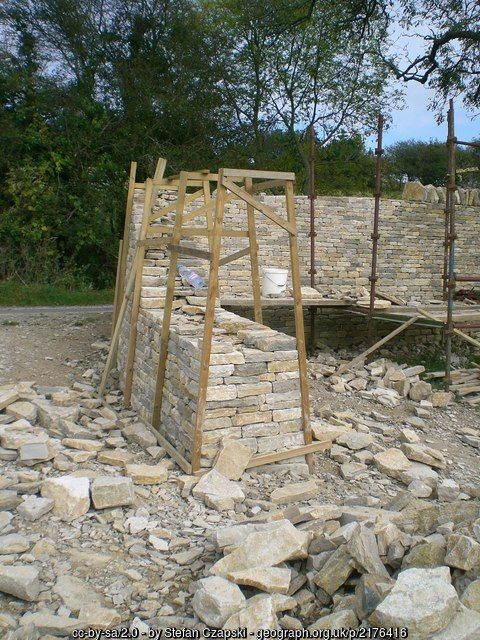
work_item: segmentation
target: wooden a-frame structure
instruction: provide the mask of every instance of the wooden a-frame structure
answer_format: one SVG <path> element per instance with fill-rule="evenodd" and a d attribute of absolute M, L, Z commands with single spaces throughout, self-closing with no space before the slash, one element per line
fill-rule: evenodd
<path fill-rule="evenodd" d="M 312 463 L 312 453 L 327 448 L 327 442 L 312 443 L 304 327 L 294 197 L 294 173 L 223 168 L 216 174 L 207 170 L 194 172 L 182 171 L 178 176 L 163 178 L 166 160 L 160 159 L 153 179 L 149 179 L 143 184 L 133 183 L 131 174 L 130 187 L 144 188 L 145 196 L 141 228 L 130 273 L 123 291 L 116 291 L 115 324 L 111 346 L 100 388 L 102 395 L 117 351 L 120 328 L 125 316 L 128 301 L 132 300 L 130 331 L 126 365 L 124 397 L 126 405 L 130 404 L 144 261 L 147 249 L 169 248 L 170 258 L 160 341 L 160 351 L 156 379 L 154 403 L 151 422 L 160 443 L 184 470 L 189 473 L 200 471 L 203 425 L 207 394 L 216 300 L 218 296 L 218 276 L 220 267 L 247 255 L 250 256 L 255 321 L 262 324 L 262 307 L 255 216 L 257 210 L 288 233 L 299 371 L 302 421 L 305 445 L 295 448 L 253 457 L 249 466 L 256 466 L 305 454 L 310 467 Z M 170 328 L 174 304 L 175 282 L 179 254 L 205 259 L 209 262 L 208 287 L 200 365 L 200 377 L 191 461 L 186 459 L 159 432 Z M 224 228 L 225 205 L 235 199 L 245 201 L 247 211 L 247 229 Z M 254 193 L 274 187 L 284 189 L 287 219 L 280 216 L 274 208 L 257 199 Z M 246 238 L 249 246 L 221 258 L 222 237 Z M 159 189 L 178 190 L 177 200 L 168 205 L 154 210 Z M 207 237 L 208 250 L 181 246 L 183 237 Z M 175 211 L 174 225 L 159 224 L 159 219 Z M 205 227 L 190 226 L 189 223 L 200 216 L 206 218 Z M 131 214 L 133 195 L 129 188 L 127 204 L 127 216 Z M 216 198 L 211 197 L 211 182 L 216 183 Z M 123 250 L 125 264 L 128 244 L 124 237 Z M 201 206 L 190 208 L 198 200 L 203 200 Z M 192 193 L 187 191 L 192 188 L 197 189 Z"/>

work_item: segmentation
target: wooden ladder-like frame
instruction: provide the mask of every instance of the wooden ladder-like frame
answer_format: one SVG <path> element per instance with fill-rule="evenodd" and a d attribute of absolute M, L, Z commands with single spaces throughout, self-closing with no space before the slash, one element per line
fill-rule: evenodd
<path fill-rule="evenodd" d="M 182 171 L 178 176 L 163 178 L 164 162 L 153 179 L 147 179 L 145 186 L 145 200 L 139 239 L 134 260 L 113 334 L 112 343 L 100 390 L 102 394 L 117 350 L 120 326 L 123 320 L 128 299 L 133 296 L 124 395 L 126 405 L 130 404 L 144 261 L 147 249 L 166 247 L 171 251 L 164 307 L 152 418 L 152 423 L 159 442 L 184 470 L 189 473 L 200 471 L 204 413 L 205 415 L 216 302 L 219 291 L 218 282 L 219 268 L 246 255 L 250 256 L 255 321 L 262 324 L 262 307 L 255 216 L 257 210 L 288 233 L 290 254 L 296 338 L 298 358 L 302 421 L 305 445 L 291 449 L 256 456 L 249 462 L 251 467 L 306 454 L 308 464 L 312 469 L 312 453 L 329 447 L 325 442 L 312 443 L 303 312 L 295 214 L 294 189 L 294 173 L 231 169 L 225 168 L 214 174 L 207 171 L 195 172 Z M 174 305 L 176 275 L 179 255 L 187 255 L 205 259 L 210 262 L 202 350 L 200 357 L 200 377 L 191 461 L 187 460 L 159 432 L 171 322 Z M 234 198 L 246 202 L 248 228 L 244 230 L 224 228 L 225 205 Z M 256 192 L 274 187 L 284 189 L 287 217 L 281 217 L 276 210 L 255 197 Z M 222 237 L 243 237 L 249 240 L 248 247 L 221 258 Z M 178 189 L 178 196 L 176 201 L 156 211 L 154 207 L 159 189 Z M 181 246 L 181 237 L 207 237 L 209 251 Z M 174 210 L 175 214 L 174 225 L 157 224 L 157 219 Z M 206 227 L 183 226 L 202 214 L 206 219 Z M 184 208 L 200 198 L 204 201 L 202 205 L 186 213 Z M 211 198 L 210 182 L 215 182 L 217 187 L 216 199 Z M 201 187 L 193 193 L 186 191 L 192 187 Z"/>

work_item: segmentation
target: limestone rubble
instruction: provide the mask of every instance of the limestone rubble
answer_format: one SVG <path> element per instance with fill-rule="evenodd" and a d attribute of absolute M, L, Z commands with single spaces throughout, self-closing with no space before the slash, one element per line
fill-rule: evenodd
<path fill-rule="evenodd" d="M 9 640 L 67 638 L 74 629 L 153 629 L 171 627 L 187 629 L 247 627 L 252 633 L 261 628 L 329 630 L 375 626 L 409 627 L 409 638 L 420 640 L 472 640 L 480 637 L 480 487 L 475 470 L 456 472 L 451 454 L 428 433 L 430 417 L 446 410 L 408 398 L 404 400 L 422 411 L 407 421 L 377 411 L 314 409 L 314 435 L 332 442 L 331 450 L 317 455 L 315 475 L 311 477 L 302 458 L 262 468 L 248 468 L 252 452 L 233 440 L 224 440 L 212 469 L 200 477 L 186 476 L 154 441 L 154 435 L 132 410 L 123 408 L 121 394 L 110 390 L 103 401 L 96 398 L 94 386 L 81 381 L 70 389 L 22 383 L 0 390 L 0 636 Z M 392 370 L 388 375 L 392 385 L 422 375 L 416 367 Z M 460 447 L 473 448 L 459 437 Z"/>

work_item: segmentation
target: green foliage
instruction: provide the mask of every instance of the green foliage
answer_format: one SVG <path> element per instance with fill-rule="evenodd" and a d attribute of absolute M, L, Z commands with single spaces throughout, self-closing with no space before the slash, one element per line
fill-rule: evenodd
<path fill-rule="evenodd" d="M 340 0 L 332 4 L 301 1 L 293 7 L 285 0 L 127 0 L 4 0 L 0 9 L 3 43 L 0 50 L 0 277 L 80 291 L 109 287 L 115 276 L 118 240 L 122 232 L 126 187 L 130 160 L 138 161 L 138 181 L 152 174 L 159 155 L 169 158 L 168 172 L 224 166 L 250 166 L 264 169 L 296 171 L 298 192 L 307 189 L 307 126 L 314 124 L 317 132 L 316 184 L 318 193 L 371 194 L 374 160 L 362 141 L 376 123 L 375 112 L 396 102 L 398 96 L 387 83 L 387 67 L 373 45 L 385 41 L 387 22 L 384 10 L 362 0 Z M 397 150 L 391 157 L 392 185 L 398 189 L 399 164 L 404 161 Z"/>
<path fill-rule="evenodd" d="M 67 288 L 55 285 L 45 284 L 26 284 L 16 280 L 5 280 L 0 283 L 0 306 L 58 306 L 106 304 L 113 304 L 114 293 L 113 289 L 109 289 L 90 291 L 77 290 L 73 291 Z M 2 324 L 8 324 L 5 320 Z"/>
<path fill-rule="evenodd" d="M 419 180 L 423 185 L 431 184 L 438 186 L 444 186 L 446 180 L 447 152 L 445 143 L 437 141 L 424 142 L 412 140 L 407 140 L 395 144 L 386 149 L 385 160 L 385 171 L 387 182 L 395 184 L 401 184 L 403 176 L 407 176 L 410 181 Z M 456 153 L 457 169 L 475 167 L 480 167 L 480 152 L 471 148 L 458 148 Z M 480 172 L 474 172 L 465 174 L 460 174 L 457 178 L 457 182 L 463 186 L 478 186 L 479 182 Z"/>

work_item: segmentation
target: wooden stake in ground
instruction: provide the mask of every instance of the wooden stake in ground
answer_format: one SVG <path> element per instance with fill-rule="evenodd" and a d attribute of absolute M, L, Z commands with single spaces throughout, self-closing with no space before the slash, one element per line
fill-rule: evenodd
<path fill-rule="evenodd" d="M 114 328 L 109 351 L 99 390 L 100 397 L 103 396 L 105 389 L 107 380 L 114 363 L 117 353 L 120 332 L 125 316 L 128 303 L 131 299 L 136 273 L 139 251 L 139 249 L 137 248 L 123 297 L 119 311 L 119 314 Z"/>
<path fill-rule="evenodd" d="M 294 196 L 293 181 L 286 181 L 285 188 L 287 215 L 288 221 L 292 229 L 289 233 L 289 240 L 292 275 L 292 285 L 294 304 L 295 329 L 297 346 L 299 371 L 300 377 L 300 386 L 302 417 L 305 444 L 308 445 L 312 443 L 312 433 L 310 421 L 310 405 L 307 374 L 306 354 L 304 322 L 301 294 L 301 285 L 298 249 L 296 234 L 295 207 Z M 312 454 L 307 454 L 306 458 L 311 474 L 313 471 L 313 459 Z"/>
<path fill-rule="evenodd" d="M 127 196 L 124 223 L 123 239 L 121 251 L 119 251 L 119 258 L 118 273 L 116 281 L 116 291 L 115 296 L 117 303 L 114 310 L 113 327 L 115 327 L 117 320 L 121 303 L 119 302 L 123 296 L 125 283 L 127 259 L 130 243 L 130 231 L 132 216 L 137 164 L 133 160 L 130 165 L 130 171 Z"/>

